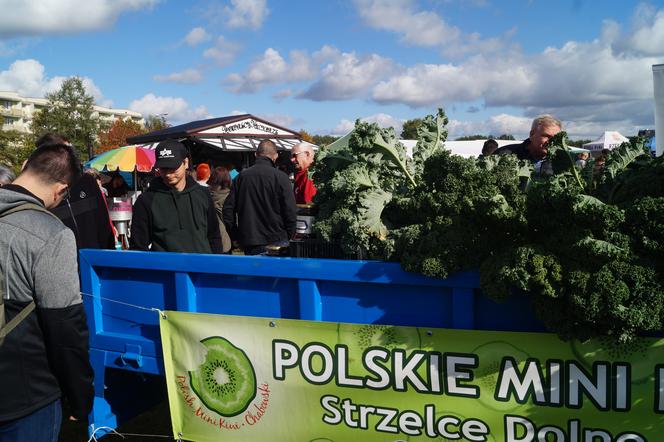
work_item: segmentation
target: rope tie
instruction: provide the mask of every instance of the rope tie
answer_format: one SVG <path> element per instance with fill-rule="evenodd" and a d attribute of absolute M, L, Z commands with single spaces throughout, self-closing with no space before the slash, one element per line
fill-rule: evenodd
<path fill-rule="evenodd" d="M 106 431 L 110 433 L 104 433 L 98 437 L 102 437 L 108 434 L 114 434 L 119 436 L 123 439 L 125 439 L 125 436 L 144 437 L 163 438 L 172 439 L 172 437 L 168 435 L 149 434 L 129 433 L 119 433 L 114 429 L 110 427 L 105 426 L 101 426 L 94 429 L 90 437 L 87 442 L 100 442 L 97 438 L 97 431 Z"/>
<path fill-rule="evenodd" d="M 168 318 L 165 312 L 157 308 L 153 307 L 147 307 L 129 303 L 108 298 L 94 295 L 88 293 L 80 292 L 80 294 L 86 296 L 90 297 L 94 299 L 98 299 L 110 302 L 127 306 L 135 308 L 142 310 L 153 312 L 157 312 L 163 319 L 168 319 Z"/>

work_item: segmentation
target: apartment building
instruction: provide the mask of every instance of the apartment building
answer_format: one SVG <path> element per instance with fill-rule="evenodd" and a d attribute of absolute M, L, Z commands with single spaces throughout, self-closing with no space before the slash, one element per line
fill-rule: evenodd
<path fill-rule="evenodd" d="M 2 130 L 17 130 L 21 132 L 29 132 L 32 120 L 37 112 L 46 106 L 47 100 L 43 98 L 38 98 L 24 97 L 14 92 L 8 91 L 0 91 L 0 116 L 3 119 Z M 142 125 L 145 123 L 142 114 L 126 109 L 117 109 L 94 105 L 94 116 L 111 123 L 118 118 L 125 120 L 130 119 Z"/>

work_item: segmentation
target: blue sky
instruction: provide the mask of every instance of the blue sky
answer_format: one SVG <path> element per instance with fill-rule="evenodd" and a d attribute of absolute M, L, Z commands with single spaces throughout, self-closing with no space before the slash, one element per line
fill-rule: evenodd
<path fill-rule="evenodd" d="M 630 136 L 640 128 L 654 127 L 651 64 L 664 63 L 664 1 L 639 2 L 623 1 L 594 2 L 577 0 L 555 2 L 532 0 L 330 0 L 326 1 L 272 0 L 175 1 L 171 0 L 0 0 L 0 90 L 13 90 L 27 96 L 40 96 L 57 88 L 65 77 L 81 75 L 99 104 L 136 110 L 145 114 L 166 114 L 172 124 L 203 118 L 249 112 L 294 129 L 320 134 L 340 134 L 351 129 L 353 120 L 361 118 L 399 129 L 404 120 L 423 116 L 442 106 L 450 116 L 450 138 L 472 133 L 526 135 L 533 116 L 549 112 L 560 118 L 572 137 L 594 138 L 606 130 L 619 130 Z"/>

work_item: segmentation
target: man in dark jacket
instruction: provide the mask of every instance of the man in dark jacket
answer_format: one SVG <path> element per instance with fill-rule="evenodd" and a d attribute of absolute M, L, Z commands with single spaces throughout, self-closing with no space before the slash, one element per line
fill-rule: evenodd
<path fill-rule="evenodd" d="M 56 207 L 51 210 L 63 223 L 73 231 L 76 239 L 77 248 L 115 249 L 115 237 L 104 197 L 95 179 L 87 174 L 83 174 L 69 189 L 69 197 L 65 199 Z M 60 134 L 51 132 L 43 135 L 35 142 L 37 147 L 45 144 L 62 144 L 71 145 L 68 139 Z"/>
<path fill-rule="evenodd" d="M 159 176 L 152 181 L 148 190 L 139 196 L 133 207 L 130 241 L 130 246 L 132 250 L 196 253 L 222 253 L 222 242 L 214 204 L 208 190 L 198 184 L 187 173 L 189 163 L 186 147 L 176 140 L 166 140 L 157 145 L 155 166 L 159 169 Z"/>
<path fill-rule="evenodd" d="M 92 175 L 85 173 L 70 190 L 70 197 L 64 200 L 51 211 L 68 227 L 74 232 L 78 248 L 115 249 L 115 238 L 104 197 L 95 179 Z"/>
<path fill-rule="evenodd" d="M 237 232 L 237 239 L 247 255 L 259 254 L 265 251 L 267 245 L 285 243 L 294 235 L 296 227 L 296 204 L 291 184 L 286 174 L 276 168 L 275 163 L 278 157 L 278 152 L 275 144 L 269 140 L 264 140 L 259 144 L 256 154 L 256 163 L 251 167 L 242 171 L 233 182 L 231 191 L 225 201 L 223 209 L 223 220 L 229 232 Z"/>
<path fill-rule="evenodd" d="M 47 144 L 39 147 L 30 156 L 23 171 L 13 183 L 0 188 L 0 213 L 6 214 L 0 220 L 0 271 L 6 319 L 10 320 L 21 312 L 29 312 L 23 321 L 6 336 L 0 347 L 0 440 L 23 441 L 53 441 L 58 439 L 62 412 L 60 399 L 64 394 L 71 408 L 70 419 L 84 419 L 92 408 L 93 390 L 93 374 L 88 355 L 88 330 L 79 287 L 76 244 L 73 232 L 46 210 L 57 206 L 80 173 L 78 160 L 71 146 L 63 144 Z M 26 207 L 26 203 L 34 204 L 35 208 L 8 213 L 21 207 Z"/>
<path fill-rule="evenodd" d="M 520 160 L 529 160 L 535 163 L 545 159 L 548 153 L 548 143 L 550 139 L 561 131 L 561 122 L 557 119 L 550 115 L 541 115 L 533 120 L 529 138 L 520 143 L 512 144 L 501 147 L 495 150 L 494 154 L 500 155 L 509 154 L 515 154 Z"/>

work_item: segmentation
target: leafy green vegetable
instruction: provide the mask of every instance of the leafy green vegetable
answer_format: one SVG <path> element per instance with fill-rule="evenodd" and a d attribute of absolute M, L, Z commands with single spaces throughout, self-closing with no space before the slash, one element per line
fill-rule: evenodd
<path fill-rule="evenodd" d="M 566 339 L 608 336 L 625 343 L 640 333 L 664 329 L 664 158 L 651 159 L 640 140 L 624 144 L 610 153 L 602 169 L 592 159 L 579 171 L 567 144 L 564 131 L 551 139 L 548 151 L 552 175 L 535 173 L 533 165 L 510 155 L 470 159 L 458 157 L 440 147 L 447 134 L 444 111 L 425 117 L 418 131 L 418 141 L 410 160 L 392 131 L 358 121 L 352 133 L 318 152 L 315 179 L 319 189 L 315 200 L 320 206 L 319 217 L 314 228 L 325 241 L 340 241 L 347 250 L 366 249 L 372 258 L 398 260 L 406 270 L 444 278 L 456 272 L 479 269 L 481 289 L 493 299 L 502 300 L 511 296 L 527 297 L 536 314 L 548 328 Z"/>

